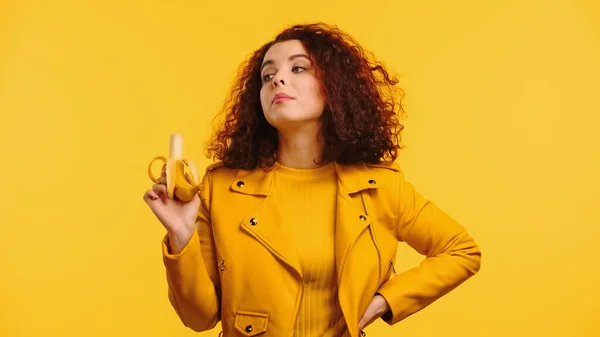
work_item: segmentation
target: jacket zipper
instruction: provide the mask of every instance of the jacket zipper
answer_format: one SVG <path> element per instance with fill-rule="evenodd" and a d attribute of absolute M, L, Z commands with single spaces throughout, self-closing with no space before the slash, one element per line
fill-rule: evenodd
<path fill-rule="evenodd" d="M 390 259 L 390 263 L 389 263 L 395 277 L 396 276 L 397 276 L 396 270 L 395 269 L 394 264 L 392 259 Z"/>

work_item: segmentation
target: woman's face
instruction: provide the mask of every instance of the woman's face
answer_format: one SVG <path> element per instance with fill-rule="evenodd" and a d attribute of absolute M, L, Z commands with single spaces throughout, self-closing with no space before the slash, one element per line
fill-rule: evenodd
<path fill-rule="evenodd" d="M 262 63 L 261 74 L 262 85 L 260 97 L 262 107 L 266 120 L 277 129 L 296 128 L 308 122 L 317 122 L 322 114 L 325 104 L 324 96 L 307 52 L 299 40 L 290 40 L 274 44 L 267 52 Z"/>

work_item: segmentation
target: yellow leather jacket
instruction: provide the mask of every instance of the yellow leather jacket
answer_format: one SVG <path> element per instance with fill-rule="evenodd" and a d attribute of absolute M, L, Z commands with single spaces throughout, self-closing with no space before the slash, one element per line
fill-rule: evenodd
<path fill-rule="evenodd" d="M 163 255 L 169 289 L 168 294 L 171 303 L 184 325 L 196 331 L 211 330 L 221 320 L 224 337 L 260 335 L 278 337 L 292 336 L 303 292 L 302 272 L 294 247 L 294 240 L 286 237 L 280 227 L 282 220 L 272 209 L 277 200 L 270 194 L 273 173 L 260 170 L 231 170 L 218 163 L 207 167 L 199 194 L 202 202 L 197 223 L 197 230 L 180 254 L 170 254 L 166 235 L 162 243 Z M 358 323 L 374 295 L 379 292 L 388 302 L 392 310 L 380 318 L 391 325 L 424 308 L 465 281 L 479 270 L 481 255 L 479 247 L 460 224 L 418 193 L 404 177 L 398 164 L 347 166 L 335 163 L 337 175 L 337 191 L 335 253 L 339 301 L 352 337 L 359 336 Z M 399 242 L 405 242 L 426 257 L 420 265 L 397 274 L 394 267 Z"/>

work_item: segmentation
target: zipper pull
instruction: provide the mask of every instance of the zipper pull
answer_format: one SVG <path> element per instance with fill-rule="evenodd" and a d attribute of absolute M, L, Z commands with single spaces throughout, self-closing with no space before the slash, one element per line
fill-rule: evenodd
<path fill-rule="evenodd" d="M 393 260 L 390 260 L 390 266 L 392 269 L 394 276 L 398 276 L 397 275 L 394 265 Z"/>
<path fill-rule="evenodd" d="M 220 260 L 219 262 L 220 268 L 221 271 L 225 271 L 226 269 L 225 265 L 225 261 L 224 260 Z"/>

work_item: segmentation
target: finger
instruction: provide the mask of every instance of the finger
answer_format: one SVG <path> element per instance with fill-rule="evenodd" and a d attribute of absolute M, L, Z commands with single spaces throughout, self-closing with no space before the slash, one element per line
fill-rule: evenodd
<path fill-rule="evenodd" d="M 159 178 L 159 183 L 164 184 L 166 184 L 166 166 L 165 164 L 162 168 L 161 172 L 161 176 Z"/>
<path fill-rule="evenodd" d="M 149 202 L 157 200 L 160 198 L 154 190 L 150 189 L 144 193 L 143 199 L 147 202 Z"/>
<path fill-rule="evenodd" d="M 155 190 L 149 189 L 144 195 L 144 199 L 153 213 L 158 219 L 162 224 L 166 223 L 164 217 L 164 210 L 165 204 L 163 200 L 161 200 L 160 196 L 156 194 Z"/>
<path fill-rule="evenodd" d="M 161 200 L 166 203 L 169 202 L 170 197 L 169 196 L 167 186 L 163 184 L 154 184 L 152 187 L 152 189 Z"/>
<path fill-rule="evenodd" d="M 152 189 L 158 196 L 167 195 L 167 189 L 166 185 L 162 184 L 154 184 L 152 187 Z"/>

